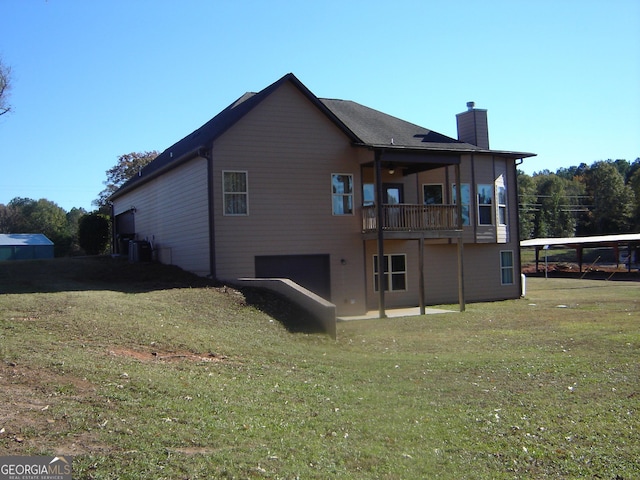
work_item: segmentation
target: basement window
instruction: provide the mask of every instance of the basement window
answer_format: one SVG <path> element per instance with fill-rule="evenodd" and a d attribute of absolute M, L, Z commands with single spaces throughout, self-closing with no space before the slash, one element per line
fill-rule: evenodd
<path fill-rule="evenodd" d="M 392 254 L 390 255 L 384 255 L 384 265 L 383 280 L 385 291 L 405 291 L 407 288 L 407 283 L 406 254 Z M 373 260 L 374 264 L 373 268 L 374 276 L 374 291 L 379 291 L 380 276 L 378 273 L 378 255 L 374 255 Z"/>
<path fill-rule="evenodd" d="M 514 285 L 514 266 L 513 251 L 501 251 L 500 254 L 501 281 L 501 285 Z"/>

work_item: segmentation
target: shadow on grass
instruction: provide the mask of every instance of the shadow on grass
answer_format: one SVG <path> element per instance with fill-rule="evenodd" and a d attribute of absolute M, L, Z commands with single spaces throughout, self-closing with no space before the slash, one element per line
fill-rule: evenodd
<path fill-rule="evenodd" d="M 199 277 L 174 266 L 169 266 L 156 263 L 130 263 L 126 259 L 107 256 L 97 256 L 95 257 L 59 258 L 47 260 L 33 260 L 0 262 L 0 293 L 22 294 L 27 293 L 50 293 L 68 291 L 110 290 L 126 293 L 139 293 L 173 288 L 206 287 L 214 287 L 219 285 L 210 279 Z"/>
<path fill-rule="evenodd" d="M 252 287 L 247 287 L 239 289 L 243 294 L 248 305 L 250 305 L 256 308 L 280 322 L 290 333 L 306 333 L 310 334 L 325 333 L 321 323 L 312 314 L 280 295 L 269 290 Z"/>
<path fill-rule="evenodd" d="M 185 288 L 218 288 L 222 286 L 219 282 L 187 272 L 176 266 L 166 265 L 158 263 L 131 263 L 125 258 L 106 256 L 63 258 L 40 260 L 10 261 L 0 262 L 0 294 L 17 294 L 52 293 L 70 291 L 95 291 L 106 290 L 132 294 L 163 290 Z M 284 325 L 290 333 L 319 333 L 323 331 L 318 321 L 305 310 L 273 292 L 256 288 L 248 288 L 242 290 L 246 303 L 262 311 Z"/>

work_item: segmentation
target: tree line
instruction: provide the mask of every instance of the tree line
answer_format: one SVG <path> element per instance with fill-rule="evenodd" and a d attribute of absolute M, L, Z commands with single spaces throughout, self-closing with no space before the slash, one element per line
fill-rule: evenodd
<path fill-rule="evenodd" d="M 540 237 L 563 237 L 640 232 L 640 157 L 634 161 L 616 160 L 598 161 L 589 166 L 584 163 L 577 166 L 559 168 L 556 172 L 545 170 L 529 175 L 518 169 L 518 180 L 520 239 Z M 0 233 L 43 233 L 54 242 L 55 256 L 107 253 L 110 236 L 110 229 L 108 197 L 158 155 L 157 151 L 125 154 L 119 157 L 116 165 L 107 171 L 106 187 L 92 203 L 98 208 L 92 213 L 80 208 L 72 208 L 69 213 L 50 200 L 15 197 L 6 205 L 0 204 Z"/>
<path fill-rule="evenodd" d="M 597 161 L 590 165 L 582 163 L 578 166 L 558 168 L 555 173 L 548 170 L 537 172 L 530 176 L 518 169 L 518 180 L 520 240 L 539 237 L 566 237 L 640 232 L 640 157 L 632 162 L 625 160 L 613 160 Z"/>
<path fill-rule="evenodd" d="M 0 204 L 0 233 L 10 234 L 23 233 L 42 233 L 54 243 L 54 253 L 56 257 L 108 253 L 109 241 L 111 236 L 110 211 L 108 197 L 150 162 L 159 154 L 156 150 L 149 152 L 134 152 L 119 156 L 117 164 L 106 172 L 107 179 L 104 183 L 106 187 L 92 203 L 98 208 L 91 213 L 82 208 L 72 208 L 68 213 L 51 200 L 16 197 L 6 205 Z"/>
<path fill-rule="evenodd" d="M 110 222 L 108 217 L 96 211 L 90 213 L 81 208 L 73 208 L 68 212 L 53 202 L 46 199 L 35 200 L 28 198 L 16 197 L 6 205 L 0 204 L 0 233 L 12 234 L 21 233 L 42 233 L 54 243 L 54 255 L 58 257 L 89 254 L 94 255 L 106 252 L 110 236 L 109 229 Z"/>

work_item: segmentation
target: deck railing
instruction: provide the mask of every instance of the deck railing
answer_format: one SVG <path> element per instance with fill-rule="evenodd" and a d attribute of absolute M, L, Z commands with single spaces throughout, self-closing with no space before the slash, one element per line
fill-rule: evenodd
<path fill-rule="evenodd" d="M 382 229 L 386 231 L 418 231 L 441 230 L 458 230 L 457 208 L 455 205 L 430 205 L 408 204 L 382 204 Z M 363 232 L 377 231 L 377 215 L 375 206 L 363 206 L 362 210 Z"/>

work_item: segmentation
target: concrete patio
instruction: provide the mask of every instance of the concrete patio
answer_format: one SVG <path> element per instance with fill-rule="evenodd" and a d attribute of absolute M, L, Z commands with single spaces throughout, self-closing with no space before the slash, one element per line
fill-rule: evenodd
<path fill-rule="evenodd" d="M 414 316 L 420 316 L 420 307 L 412 307 L 410 308 L 388 309 L 387 308 L 386 313 L 387 318 L 394 318 Z M 357 320 L 378 319 L 379 317 L 379 310 L 372 310 L 363 315 L 355 316 L 343 316 L 337 317 L 337 321 L 341 322 Z M 433 314 L 452 313 L 456 312 L 452 310 L 448 310 L 432 308 L 425 308 L 425 315 Z"/>

